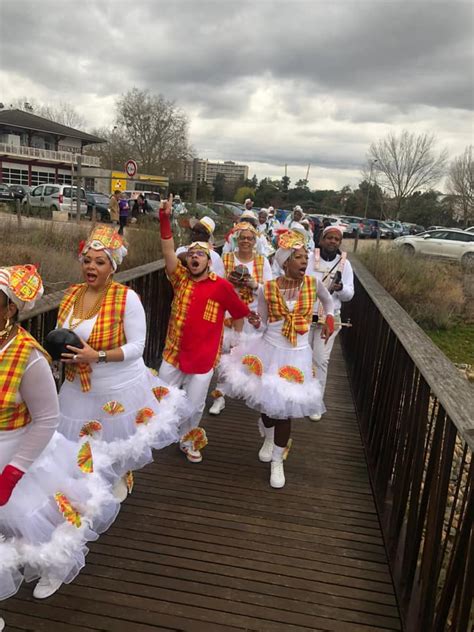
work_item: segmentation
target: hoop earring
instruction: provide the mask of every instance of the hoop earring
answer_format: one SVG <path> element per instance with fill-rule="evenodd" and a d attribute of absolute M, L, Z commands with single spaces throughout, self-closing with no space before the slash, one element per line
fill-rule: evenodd
<path fill-rule="evenodd" d="M 5 339 L 10 334 L 12 329 L 13 329 L 14 323 L 10 321 L 10 318 L 7 318 L 4 329 L 0 332 L 0 339 Z"/>

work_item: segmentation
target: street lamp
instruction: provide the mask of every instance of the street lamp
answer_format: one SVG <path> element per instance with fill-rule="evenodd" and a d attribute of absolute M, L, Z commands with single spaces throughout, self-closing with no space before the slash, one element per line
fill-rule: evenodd
<path fill-rule="evenodd" d="M 373 170 L 374 166 L 378 161 L 377 159 L 369 160 L 370 164 L 370 169 L 369 176 L 367 193 L 366 198 L 365 210 L 364 217 L 367 218 L 368 205 L 369 199 L 370 189 L 372 177 Z"/>
<path fill-rule="evenodd" d="M 110 169 L 111 173 L 113 169 L 113 150 L 114 134 L 117 129 L 117 126 L 114 126 L 111 133 L 110 153 Z"/>

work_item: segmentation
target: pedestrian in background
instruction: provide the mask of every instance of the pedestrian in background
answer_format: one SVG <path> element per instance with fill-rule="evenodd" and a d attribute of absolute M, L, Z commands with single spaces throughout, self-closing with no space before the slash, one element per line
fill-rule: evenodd
<path fill-rule="evenodd" d="M 109 212 L 112 224 L 119 224 L 119 201 L 121 193 L 120 190 L 115 190 L 113 194 L 110 198 L 109 205 Z"/>
<path fill-rule="evenodd" d="M 122 193 L 118 202 L 119 208 L 119 222 L 120 226 L 118 232 L 119 235 L 123 235 L 123 231 L 127 224 L 129 212 L 130 209 L 128 200 L 126 197 L 125 193 Z"/>

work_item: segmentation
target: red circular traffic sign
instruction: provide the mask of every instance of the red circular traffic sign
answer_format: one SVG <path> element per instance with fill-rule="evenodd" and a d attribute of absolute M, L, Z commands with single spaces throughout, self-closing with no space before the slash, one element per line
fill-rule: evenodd
<path fill-rule="evenodd" d="M 127 174 L 129 177 L 133 177 L 136 175 L 137 171 L 137 164 L 133 159 L 132 161 L 131 159 L 126 162 L 125 166 L 125 170 Z"/>

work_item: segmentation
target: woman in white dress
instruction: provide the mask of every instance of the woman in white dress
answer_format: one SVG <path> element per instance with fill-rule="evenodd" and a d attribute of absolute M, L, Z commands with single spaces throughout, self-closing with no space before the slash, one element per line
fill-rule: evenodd
<path fill-rule="evenodd" d="M 119 505 L 94 459 L 89 444 L 79 451 L 76 443 L 68 441 L 55 431 L 58 424 L 59 410 L 56 388 L 46 353 L 32 336 L 17 323 L 18 314 L 30 310 L 43 291 L 41 279 L 33 265 L 0 268 L 0 377 L 2 384 L 0 398 L 0 599 L 6 599 L 17 591 L 22 581 L 40 578 L 33 593 L 36 598 L 45 598 L 57 590 L 61 584 L 71 582 L 84 565 L 88 541 L 97 539 L 97 533 L 106 529 L 116 517 Z"/>
<path fill-rule="evenodd" d="M 324 335 L 327 339 L 334 329 L 333 306 L 331 296 L 322 284 L 305 274 L 308 258 L 306 244 L 301 234 L 291 231 L 280 234 L 276 258 L 284 273 L 276 279 L 267 281 L 258 293 L 258 310 L 264 329 L 262 338 L 249 342 L 244 341 L 221 359 L 221 373 L 226 391 L 229 395 L 243 398 L 249 407 L 259 411 L 261 415 L 259 426 L 265 441 L 259 453 L 259 459 L 264 462 L 271 462 L 271 486 L 277 488 L 283 487 L 285 483 L 283 461 L 290 447 L 291 419 L 305 417 L 317 411 L 325 412 L 320 386 L 314 374 L 311 348 L 309 344 L 309 332 L 313 311 L 313 305 L 317 298 L 323 303 L 327 315 Z"/>
<path fill-rule="evenodd" d="M 68 352 L 61 356 L 66 365 L 66 379 L 60 390 L 59 399 L 61 413 L 59 431 L 72 441 L 92 441 L 95 453 L 112 466 L 114 474 L 114 493 L 123 501 L 133 485 L 133 471 L 152 461 L 152 448 L 161 449 L 178 440 L 177 427 L 185 407 L 184 394 L 178 389 L 169 387 L 156 377 L 156 372 L 146 367 L 142 357 L 146 338 L 146 322 L 144 309 L 138 296 L 133 290 L 113 280 L 113 275 L 127 252 L 122 237 L 111 227 L 99 225 L 80 249 L 80 259 L 84 283 L 72 286 L 66 292 L 58 312 L 58 327 L 74 330 L 81 340 L 83 348 L 68 346 Z"/>
<path fill-rule="evenodd" d="M 258 291 L 264 283 L 272 278 L 272 272 L 270 264 L 265 256 L 256 252 L 256 245 L 258 237 L 258 231 L 249 222 L 240 222 L 233 227 L 228 240 L 231 250 L 223 254 L 222 259 L 226 277 L 234 286 L 241 299 L 248 304 L 251 311 L 256 311 Z M 254 328 L 245 320 L 242 335 L 233 331 L 231 319 L 227 317 L 224 329 L 223 351 L 228 353 L 231 346 L 235 344 L 241 336 L 245 337 L 249 335 L 256 337 Z M 225 406 L 225 386 L 220 380 L 211 394 L 214 400 L 209 412 L 214 415 L 220 414 Z"/>

